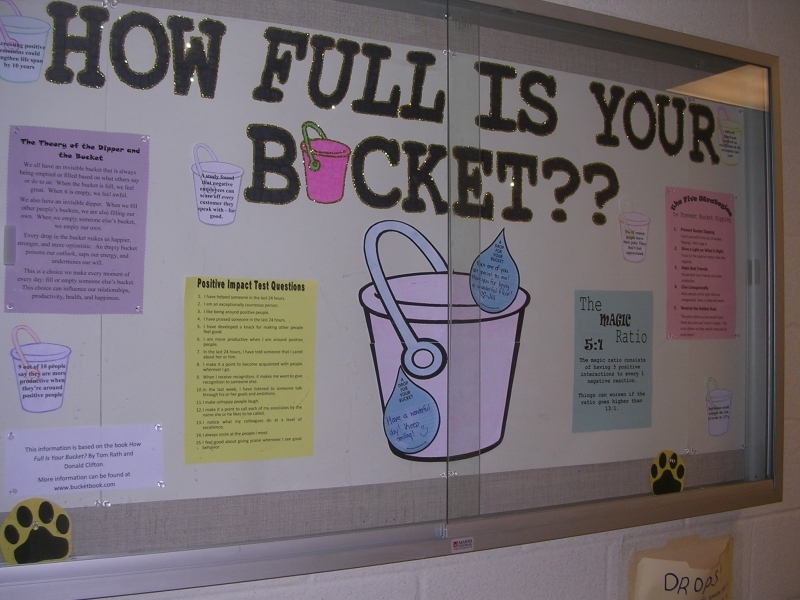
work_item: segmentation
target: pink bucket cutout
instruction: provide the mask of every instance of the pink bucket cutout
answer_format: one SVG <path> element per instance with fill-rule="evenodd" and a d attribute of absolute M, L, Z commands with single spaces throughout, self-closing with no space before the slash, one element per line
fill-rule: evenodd
<path fill-rule="evenodd" d="M 351 151 L 349 147 L 343 143 L 328 139 L 323 130 L 313 122 L 308 121 L 302 124 L 303 141 L 300 145 L 305 169 L 306 189 L 309 199 L 315 202 L 326 204 L 336 203 L 343 198 L 347 167 Z M 310 140 L 308 136 L 309 127 L 316 131 L 320 138 Z"/>
<path fill-rule="evenodd" d="M 513 303 L 500 313 L 493 314 L 480 310 L 472 297 L 469 273 L 455 273 L 448 277 L 447 265 L 437 251 L 419 231 L 402 222 L 386 221 L 372 225 L 365 237 L 365 256 L 373 282 L 362 288 L 359 295 L 369 330 L 372 354 L 382 405 L 385 411 L 396 384 L 399 368 L 412 383 L 427 392 L 435 400 L 441 420 L 436 437 L 422 450 L 413 454 L 400 451 L 389 441 L 390 450 L 402 459 L 418 461 L 442 461 L 468 458 L 497 447 L 503 440 L 517 359 L 524 312 L 530 300 L 529 294 L 521 287 Z M 396 232 L 408 238 L 421 250 L 433 268 L 434 272 L 385 277 L 377 254 L 377 240 L 386 232 Z M 473 360 L 452 360 L 448 353 L 448 339 L 460 357 L 468 357 Z M 477 378 L 475 365 L 479 364 L 479 384 L 471 385 Z"/>

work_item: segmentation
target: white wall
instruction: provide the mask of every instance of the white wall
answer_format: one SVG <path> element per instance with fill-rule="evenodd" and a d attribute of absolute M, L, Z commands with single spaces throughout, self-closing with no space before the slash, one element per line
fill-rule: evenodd
<path fill-rule="evenodd" d="M 692 534 L 708 535 L 733 534 L 736 540 L 736 597 L 763 600 L 800 599 L 800 397 L 800 370 L 795 367 L 800 356 L 800 199 L 797 191 L 800 187 L 800 111 L 796 99 L 800 94 L 800 2 L 791 0 L 568 0 L 556 0 L 560 3 L 772 53 L 780 57 L 784 168 L 784 289 L 786 309 L 784 502 L 778 505 L 616 532 L 444 558 L 269 581 L 137 596 L 136 600 L 209 599 L 239 600 L 261 598 L 318 600 L 396 598 L 428 600 L 470 599 L 591 600 L 624 598 L 627 581 L 627 559 L 634 550 L 661 545 L 669 538 Z"/>

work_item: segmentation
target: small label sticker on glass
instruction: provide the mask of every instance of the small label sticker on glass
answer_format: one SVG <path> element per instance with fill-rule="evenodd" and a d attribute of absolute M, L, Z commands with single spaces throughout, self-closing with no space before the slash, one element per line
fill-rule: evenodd
<path fill-rule="evenodd" d="M 453 539 L 451 542 L 451 553 L 458 553 L 469 552 L 474 550 L 474 537 L 466 537 L 464 538 Z"/>

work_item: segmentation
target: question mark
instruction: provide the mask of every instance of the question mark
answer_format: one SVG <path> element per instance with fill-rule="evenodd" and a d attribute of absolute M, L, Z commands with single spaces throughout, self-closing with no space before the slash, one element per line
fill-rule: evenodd
<path fill-rule="evenodd" d="M 584 178 L 587 183 L 591 184 L 596 176 L 601 176 L 607 179 L 608 185 L 603 189 L 595 193 L 595 204 L 601 210 L 607 202 L 616 197 L 619 192 L 619 182 L 616 174 L 613 168 L 604 163 L 597 162 L 588 164 L 583 167 L 583 172 Z M 600 212 L 595 212 L 592 216 L 592 221 L 597 225 L 604 225 L 607 221 L 606 216 Z"/>
<path fill-rule="evenodd" d="M 555 172 L 562 172 L 568 174 L 568 181 L 562 186 L 555 188 L 554 192 L 554 196 L 557 203 L 564 204 L 565 200 L 576 192 L 581 182 L 579 171 L 573 163 L 562 157 L 553 157 L 542 162 L 542 174 L 545 179 L 550 180 Z M 563 223 L 568 219 L 565 210 L 556 207 L 551 214 L 551 218 L 558 223 Z"/>

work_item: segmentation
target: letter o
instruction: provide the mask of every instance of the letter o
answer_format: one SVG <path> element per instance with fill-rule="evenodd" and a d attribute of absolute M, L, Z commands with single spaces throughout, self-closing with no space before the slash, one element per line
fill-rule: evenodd
<path fill-rule="evenodd" d="M 120 80 L 131 87 L 138 89 L 150 89 L 162 81 L 167 74 L 170 58 L 169 40 L 166 32 L 160 21 L 151 14 L 133 11 L 124 16 L 114 23 L 111 31 L 110 48 L 110 54 L 112 65 Z M 128 64 L 125 53 L 125 42 L 128 34 L 134 27 L 142 27 L 150 33 L 153 40 L 155 52 L 155 64 L 150 71 L 142 73 L 134 71 Z"/>
<path fill-rule="evenodd" d="M 642 150 L 648 149 L 654 141 L 657 129 L 657 124 L 655 111 L 652 103 L 646 92 L 642 90 L 637 90 L 629 95 L 626 100 L 623 112 L 623 125 L 625 133 L 632 146 L 637 149 Z M 638 137 L 633 130 L 631 118 L 632 112 L 636 104 L 641 104 L 644 108 L 647 114 L 648 120 L 648 130 L 644 137 Z"/>

